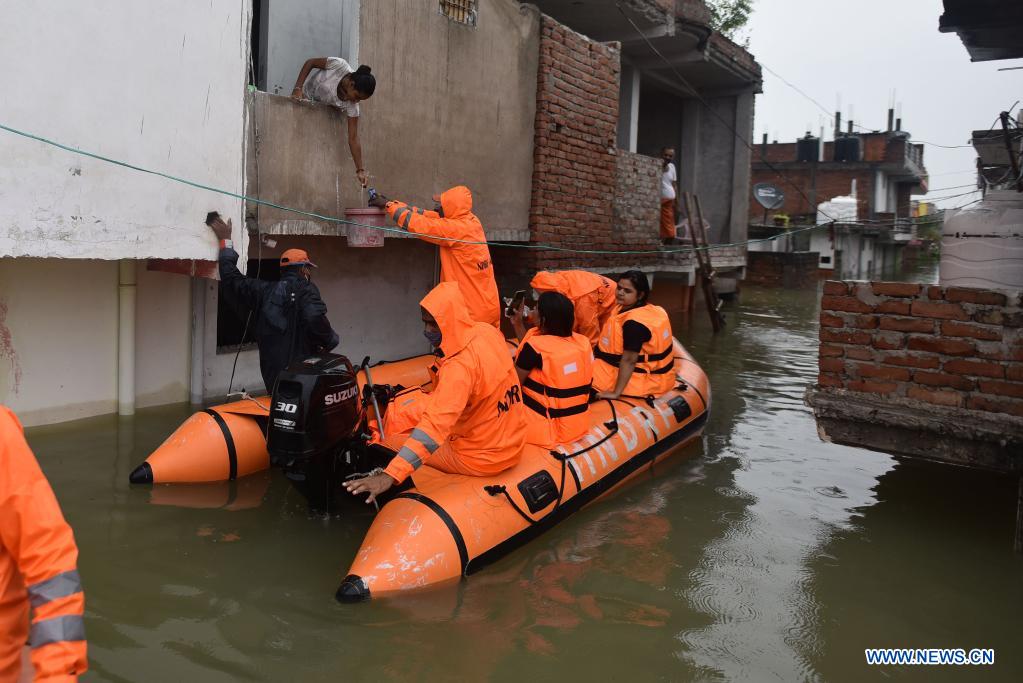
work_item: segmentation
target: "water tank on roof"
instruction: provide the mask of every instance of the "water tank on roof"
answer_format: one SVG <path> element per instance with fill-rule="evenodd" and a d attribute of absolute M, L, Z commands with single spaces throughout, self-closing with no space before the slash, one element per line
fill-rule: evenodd
<path fill-rule="evenodd" d="M 819 160 L 819 139 L 809 132 L 802 138 L 798 139 L 796 144 L 797 162 L 813 162 Z"/>
<path fill-rule="evenodd" d="M 855 135 L 844 135 L 835 138 L 833 149 L 834 149 L 833 160 L 837 162 L 857 162 L 862 160 L 862 143 L 860 137 Z"/>

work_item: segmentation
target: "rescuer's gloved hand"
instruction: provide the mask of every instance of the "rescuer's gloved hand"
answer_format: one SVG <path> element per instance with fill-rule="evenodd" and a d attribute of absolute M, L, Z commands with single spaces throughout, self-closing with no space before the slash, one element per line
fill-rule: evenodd
<path fill-rule="evenodd" d="M 377 193 L 373 198 L 368 201 L 368 205 L 379 208 L 385 208 L 388 201 L 387 197 L 379 193 Z"/>
<path fill-rule="evenodd" d="M 213 231 L 219 240 L 227 240 L 231 239 L 232 233 L 232 223 L 230 218 L 226 223 L 217 212 L 210 212 L 207 216 L 206 223 Z"/>

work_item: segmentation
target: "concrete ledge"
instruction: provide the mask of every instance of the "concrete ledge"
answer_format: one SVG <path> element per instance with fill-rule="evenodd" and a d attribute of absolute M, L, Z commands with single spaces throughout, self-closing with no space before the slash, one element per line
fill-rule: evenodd
<path fill-rule="evenodd" d="M 1007 473 L 1023 473 L 1023 418 L 1011 415 L 945 407 L 901 397 L 881 396 L 835 388 L 823 388 L 812 384 L 805 392 L 804 402 L 812 408 L 817 419 L 819 436 L 825 441 L 951 464 L 981 468 Z"/>

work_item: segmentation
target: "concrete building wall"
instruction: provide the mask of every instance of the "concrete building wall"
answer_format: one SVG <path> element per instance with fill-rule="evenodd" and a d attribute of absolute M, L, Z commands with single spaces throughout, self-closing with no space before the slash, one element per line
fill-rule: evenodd
<path fill-rule="evenodd" d="M 0 260 L 0 400 L 11 407 L 28 426 L 81 418 L 117 411 L 118 302 L 118 265 L 117 261 L 20 258 Z M 135 334 L 137 407 L 184 401 L 188 399 L 189 325 L 189 279 L 179 276 L 147 272 L 139 261 Z"/>
<path fill-rule="evenodd" d="M 360 104 L 359 136 L 371 185 L 389 196 L 420 205 L 432 206 L 431 195 L 463 183 L 474 192 L 474 208 L 490 239 L 526 239 L 532 166 L 533 123 L 535 111 L 539 21 L 536 11 L 511 0 L 485 0 L 480 3 L 478 26 L 472 27 L 453 22 L 439 13 L 437 4 L 415 0 L 383 0 L 362 5 L 360 13 L 360 60 L 372 67 L 378 81 L 374 97 Z M 267 200 L 331 217 L 343 217 L 344 208 L 365 206 L 348 146 L 345 118 L 326 105 L 297 102 L 258 92 L 252 101 L 255 130 L 249 130 L 248 141 L 259 140 L 249 162 L 249 191 Z M 281 234 L 345 234 L 343 225 L 265 207 L 258 208 L 260 229 Z M 251 205 L 247 210 L 251 217 L 257 213 Z"/>
<path fill-rule="evenodd" d="M 184 3 L 168 0 L 134 3 L 100 0 L 87 3 L 62 0 L 42 3 L 4 3 L 6 33 L 0 44 L 0 110 L 6 125 L 113 158 L 232 191 L 239 191 L 243 186 L 244 101 L 251 7 L 245 3 Z M 82 156 L 4 132 L 0 134 L 0 256 L 60 257 L 86 259 L 145 258 L 213 258 L 216 245 L 199 219 L 211 193 Z M 220 197 L 221 211 L 240 225 L 241 202 Z"/>

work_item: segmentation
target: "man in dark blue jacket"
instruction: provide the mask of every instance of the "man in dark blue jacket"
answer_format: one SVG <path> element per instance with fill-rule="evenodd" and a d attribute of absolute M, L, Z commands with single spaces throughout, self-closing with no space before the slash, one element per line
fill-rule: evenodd
<path fill-rule="evenodd" d="M 327 309 L 316 286 L 310 281 L 311 269 L 316 267 L 303 249 L 289 249 L 283 253 L 280 260 L 281 276 L 278 282 L 269 282 L 247 277 L 237 269 L 238 253 L 233 249 L 231 221 L 225 222 L 213 212 L 206 221 L 220 241 L 218 264 L 222 290 L 235 300 L 253 311 L 255 318 L 255 336 L 259 351 L 261 372 L 267 391 L 272 393 L 278 374 L 293 361 L 321 352 L 330 351 L 338 345 L 339 338 L 326 317 Z"/>

